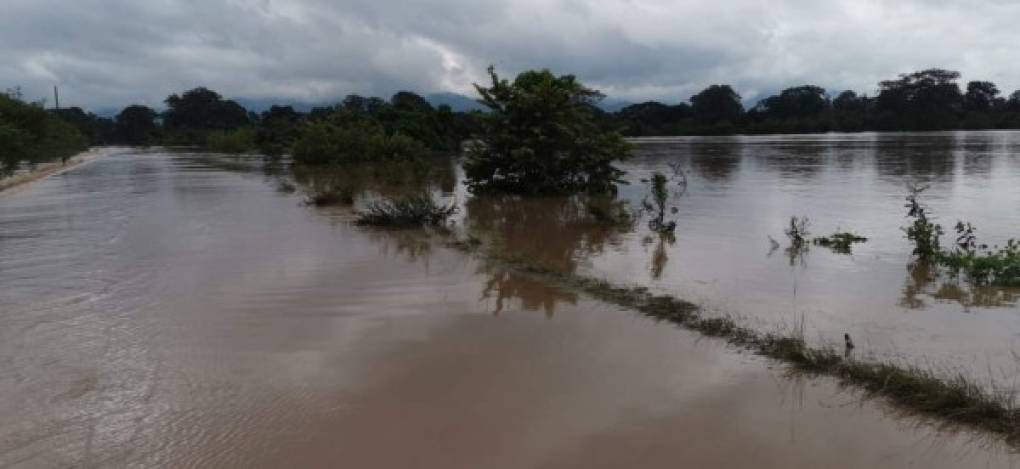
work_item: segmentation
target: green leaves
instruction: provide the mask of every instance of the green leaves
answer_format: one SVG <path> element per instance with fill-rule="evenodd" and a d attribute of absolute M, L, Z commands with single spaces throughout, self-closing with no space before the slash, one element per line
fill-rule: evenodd
<path fill-rule="evenodd" d="M 611 191 L 622 173 L 612 164 L 628 156 L 629 147 L 619 134 L 602 131 L 595 122 L 591 106 L 604 97 L 600 92 L 584 87 L 573 75 L 555 76 L 548 70 L 522 72 L 512 83 L 499 77 L 490 66 L 490 87 L 475 85 L 483 103 L 491 111 L 483 116 L 483 129 L 478 137 L 479 143 L 469 155 L 464 165 L 469 187 L 474 192 L 501 192 L 521 194 L 560 194 L 584 191 Z"/>

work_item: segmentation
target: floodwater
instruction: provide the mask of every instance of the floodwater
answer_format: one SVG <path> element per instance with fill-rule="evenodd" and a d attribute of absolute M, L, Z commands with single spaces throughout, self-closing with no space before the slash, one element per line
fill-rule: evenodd
<path fill-rule="evenodd" d="M 949 132 L 945 133 L 851 134 L 641 139 L 635 143 L 635 157 L 623 165 L 631 184 L 621 188 L 621 197 L 635 210 L 649 193 L 646 180 L 654 170 L 673 175 L 671 205 L 677 209 L 665 217 L 678 223 L 673 240 L 652 235 L 643 217 L 630 232 L 593 226 L 579 203 L 522 201 L 470 202 L 467 217 L 480 233 L 490 233 L 510 250 L 545 263 L 547 267 L 610 280 L 614 283 L 644 286 L 701 304 L 713 314 L 731 316 L 757 329 L 789 331 L 802 326 L 810 343 L 842 346 L 844 332 L 852 334 L 858 354 L 972 376 L 982 382 L 994 382 L 996 386 L 1020 388 L 1020 288 L 974 287 L 956 279 L 936 278 L 911 264 L 911 247 L 901 228 L 907 225 L 905 202 L 908 182 L 930 186 L 921 197 L 947 231 L 942 244 L 952 246 L 956 221 L 971 221 L 981 242 L 1003 245 L 1011 236 L 1020 239 L 1020 132 Z M 809 217 L 812 237 L 848 230 L 869 237 L 869 242 L 854 245 L 852 255 L 843 255 L 815 245 L 802 255 L 790 257 L 784 230 L 792 216 Z M 773 250 L 769 236 L 780 244 Z M 686 178 L 686 190 L 678 183 Z"/>
<path fill-rule="evenodd" d="M 121 152 L 0 196 L 0 461 L 1 467 L 550 467 L 1011 467 L 1013 451 L 968 430 L 942 428 L 841 389 L 829 380 L 793 376 L 774 363 L 610 305 L 541 284 L 450 249 L 420 233 L 370 230 L 352 226 L 350 210 L 304 207 L 301 194 L 278 189 L 279 180 L 291 177 L 281 168 L 244 171 L 258 162 L 153 150 Z M 777 235 L 799 184 L 825 185 L 808 178 L 785 183 L 788 172 L 770 168 L 745 146 L 725 177 L 693 172 L 677 216 L 700 219 L 681 226 L 656 279 L 649 278 L 649 247 L 640 232 L 618 232 L 573 222 L 570 202 L 548 200 L 532 211 L 513 203 L 469 202 L 461 223 L 468 229 L 505 235 L 509 249 L 533 250 L 538 259 L 582 272 L 611 272 L 616 264 L 623 280 L 684 292 L 710 276 L 704 299 L 741 283 L 713 262 L 748 262 L 749 274 L 769 269 L 785 279 L 800 278 L 797 302 L 807 302 L 812 269 L 841 272 L 893 262 L 897 240 L 874 241 L 849 260 L 812 250 L 804 268 L 750 246 L 735 246 L 725 253 L 693 251 L 730 240 L 757 239 L 753 233 L 709 233 L 709 228 L 742 227 L 740 220 L 770 221 L 757 205 L 711 219 L 709 206 L 736 208 L 748 203 L 773 204 Z M 763 280 L 733 292 L 732 308 L 761 299 L 763 319 L 783 298 L 782 280 Z M 922 316 L 943 307 L 972 320 L 1011 313 L 1008 307 L 962 311 L 946 305 L 902 310 L 894 299 L 886 314 Z M 636 169 L 653 170 L 691 145 L 666 141 L 630 164 Z M 1011 222 L 984 220 L 989 204 L 977 204 L 971 220 L 991 233 Z M 847 218 L 845 224 L 879 238 L 880 214 L 875 219 Z M 830 181 L 857 173 L 820 162 Z M 972 191 L 1011 191 L 989 176 Z M 818 200 L 800 208 L 823 226 L 831 220 L 808 210 L 825 204 Z M 463 201 L 445 173 L 437 186 Z M 932 204 L 940 211 L 954 206 L 943 197 Z M 543 231 L 542 223 L 561 223 L 563 231 Z M 881 305 L 881 289 L 864 301 Z M 302 186 L 315 175 L 297 175 Z M 893 180 L 884 193 L 894 200 Z M 936 320 L 921 318 L 917 329 Z"/>

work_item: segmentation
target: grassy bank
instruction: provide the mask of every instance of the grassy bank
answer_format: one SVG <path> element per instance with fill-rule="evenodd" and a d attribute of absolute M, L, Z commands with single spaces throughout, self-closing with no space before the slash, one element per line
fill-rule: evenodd
<path fill-rule="evenodd" d="M 841 384 L 862 390 L 869 396 L 882 397 L 903 409 L 950 423 L 966 425 L 999 435 L 1012 445 L 1020 444 L 1020 411 L 1016 408 L 1013 392 L 989 391 L 962 375 L 947 378 L 925 369 L 878 361 L 859 360 L 834 348 L 818 348 L 807 345 L 801 332 L 788 334 L 763 332 L 744 327 L 732 319 L 705 316 L 696 304 L 668 296 L 654 295 L 644 288 L 613 285 L 605 281 L 574 274 L 565 274 L 538 266 L 523 259 L 508 257 L 482 249 L 477 239 L 471 237 L 466 241 L 450 242 L 450 246 L 479 256 L 547 283 L 587 294 L 602 301 L 636 310 L 658 321 L 665 321 L 708 336 L 723 339 L 734 345 L 785 363 L 797 370 L 817 375 L 837 377 Z"/>

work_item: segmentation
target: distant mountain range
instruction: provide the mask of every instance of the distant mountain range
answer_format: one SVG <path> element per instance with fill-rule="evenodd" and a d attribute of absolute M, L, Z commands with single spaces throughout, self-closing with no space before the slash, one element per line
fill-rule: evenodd
<path fill-rule="evenodd" d="M 261 113 L 269 109 L 274 105 L 292 106 L 298 112 L 308 112 L 317 107 L 331 106 L 340 102 L 342 98 L 327 101 L 311 102 L 289 99 L 261 98 L 247 98 L 241 97 L 232 99 L 250 111 Z M 476 100 L 464 95 L 448 92 L 442 92 L 426 95 L 425 99 L 434 106 L 449 105 L 454 112 L 463 112 L 486 109 Z M 628 101 L 606 97 L 598 106 L 606 112 L 616 112 L 633 103 Z M 102 117 L 113 118 L 119 113 L 121 109 L 111 108 L 101 108 L 91 111 Z"/>

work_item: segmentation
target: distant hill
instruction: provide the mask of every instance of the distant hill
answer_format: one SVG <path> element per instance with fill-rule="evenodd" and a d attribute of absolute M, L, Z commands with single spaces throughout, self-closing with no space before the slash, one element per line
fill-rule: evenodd
<path fill-rule="evenodd" d="M 598 107 L 607 112 L 613 113 L 617 112 L 622 109 L 635 103 L 625 100 L 608 97 L 601 101 L 598 105 Z"/>
<path fill-rule="evenodd" d="M 340 102 L 343 98 L 314 102 L 310 102 L 281 98 L 253 98 L 237 97 L 232 99 L 251 112 L 262 113 L 275 105 L 286 106 L 291 106 L 298 112 L 308 112 L 317 107 L 325 107 L 334 105 Z M 486 108 L 473 98 L 461 94 L 449 92 L 440 92 L 424 96 L 427 101 L 435 107 L 442 105 L 448 105 L 456 112 L 465 112 L 473 110 L 484 111 Z M 601 109 L 608 112 L 616 112 L 633 103 L 628 101 L 611 98 L 607 98 L 598 104 Z M 122 109 L 111 108 L 101 108 L 91 111 L 102 117 L 114 118 Z"/>
<path fill-rule="evenodd" d="M 443 105 L 448 105 L 454 112 L 465 112 L 475 110 L 484 110 L 485 108 L 474 99 L 460 94 L 447 92 L 441 92 L 428 95 L 424 98 L 435 107 Z"/>
<path fill-rule="evenodd" d="M 341 100 L 339 99 L 330 101 L 318 102 L 306 102 L 289 99 L 263 98 L 233 98 L 233 100 L 250 111 L 261 113 L 268 110 L 274 105 L 281 106 L 290 106 L 299 112 L 308 112 L 317 107 L 322 107 L 334 105 Z"/>

